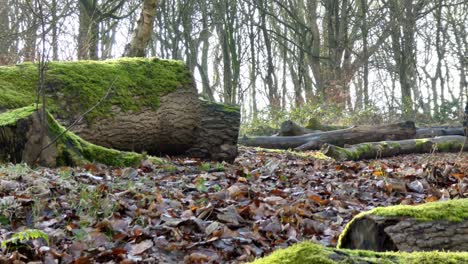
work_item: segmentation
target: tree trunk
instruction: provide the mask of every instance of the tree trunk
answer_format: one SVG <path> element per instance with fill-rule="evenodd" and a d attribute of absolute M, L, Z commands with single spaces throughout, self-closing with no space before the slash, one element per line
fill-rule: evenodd
<path fill-rule="evenodd" d="M 422 138 L 430 138 L 440 136 L 444 136 L 455 135 L 464 136 L 463 127 L 432 127 L 430 128 L 418 128 L 416 133 L 415 138 L 421 139 Z"/>
<path fill-rule="evenodd" d="M 392 141 L 372 142 L 353 145 L 343 148 L 327 144 L 322 147 L 321 152 L 326 155 L 340 161 L 349 160 L 353 160 L 372 159 L 412 153 L 429 153 L 433 151 L 442 152 L 458 152 L 462 150 L 468 151 L 468 145 L 464 136 L 441 136 L 441 137 L 418 139 L 409 139 L 397 141 Z"/>
<path fill-rule="evenodd" d="M 113 166 L 138 166 L 143 159 L 143 155 L 135 153 L 123 152 L 94 145 L 80 138 L 71 132 L 67 132 L 50 114 L 43 115 L 41 109 L 37 110 L 34 105 L 9 111 L 0 115 L 0 151 L 0 162 L 25 163 L 33 166 L 38 165 L 50 167 L 61 166 L 69 166 L 80 165 L 90 162 L 97 162 Z M 45 116 L 48 118 L 47 127 L 43 127 L 41 118 Z"/>
<path fill-rule="evenodd" d="M 144 0 L 143 5 L 140 16 L 135 29 L 130 43 L 129 43 L 125 52 L 125 56 L 130 57 L 146 57 L 146 49 L 151 37 L 151 33 L 153 32 L 153 28 L 156 12 L 157 4 L 158 0 Z"/>
<path fill-rule="evenodd" d="M 48 94 L 48 106 L 57 120 L 66 126 L 79 119 L 85 111 L 94 109 L 73 127 L 73 131 L 86 140 L 105 147 L 131 151 L 146 152 L 153 155 L 169 154 L 174 155 L 185 154 L 194 147 L 204 150 L 199 157 L 233 161 L 236 156 L 240 113 L 237 107 L 220 107 L 208 115 L 204 104 L 199 100 L 192 76 L 186 69 L 184 63 L 154 59 L 142 59 L 136 58 L 98 62 L 85 62 L 49 63 L 46 75 L 46 85 L 52 92 Z M 16 87 L 10 92 L 0 94 L 0 108 L 12 109 L 34 103 L 34 89 L 37 78 L 37 66 L 25 64 L 0 69 L 0 76 L 6 75 L 7 87 Z M 216 132 L 215 126 L 223 128 Z M 17 95 L 14 99 L 11 95 Z"/>
<path fill-rule="evenodd" d="M 320 147 L 326 143 L 340 146 L 344 146 L 346 144 L 354 144 L 392 139 L 402 139 L 413 138 L 416 133 L 416 129 L 413 122 L 408 121 L 408 122 L 385 125 L 377 127 L 361 126 L 327 132 L 313 133 L 300 136 L 284 137 L 256 137 L 250 138 L 244 137 L 239 139 L 239 143 L 243 145 L 276 149 L 287 149 L 294 148 L 297 150 L 305 150 L 320 149 Z"/>
<path fill-rule="evenodd" d="M 466 213 L 468 209 L 468 199 L 460 199 L 451 201 L 428 203 L 416 206 L 395 206 L 378 208 L 357 216 L 347 225 L 340 237 L 337 248 L 358 249 L 377 251 L 404 251 L 408 252 L 441 250 L 446 251 L 468 251 L 468 221 Z"/>

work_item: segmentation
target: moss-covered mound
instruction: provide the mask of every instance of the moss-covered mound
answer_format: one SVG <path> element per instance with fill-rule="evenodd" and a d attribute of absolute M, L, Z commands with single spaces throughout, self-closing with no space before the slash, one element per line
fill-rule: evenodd
<path fill-rule="evenodd" d="M 428 203 L 419 205 L 401 205 L 376 208 L 367 212 L 364 212 L 354 217 L 347 225 L 341 234 L 338 241 L 337 248 L 360 249 L 364 249 L 376 251 L 405 251 L 409 252 L 416 251 L 446 250 L 451 251 L 468 251 L 468 206 L 468 199 L 457 199 L 455 200 Z"/>
<path fill-rule="evenodd" d="M 347 224 L 339 238 L 338 245 L 340 249 L 342 241 L 353 224 L 356 221 L 369 215 L 373 215 L 385 217 L 404 217 L 411 218 L 417 221 L 425 222 L 434 221 L 444 221 L 459 222 L 468 219 L 468 199 L 457 199 L 453 200 L 427 203 L 415 206 L 413 205 L 400 205 L 385 207 L 378 207 L 369 211 L 363 212 L 357 215 Z"/>
<path fill-rule="evenodd" d="M 310 264 L 361 263 L 376 263 L 391 264 L 395 263 L 408 264 L 436 263 L 440 264 L 453 263 L 468 263 L 468 253 L 431 252 L 395 253 L 396 252 L 379 253 L 370 251 L 358 250 L 348 250 L 328 248 L 320 245 L 309 242 L 303 242 L 284 249 L 277 250 L 267 257 L 254 261 L 255 264 Z"/>
<path fill-rule="evenodd" d="M 57 62 L 48 62 L 45 75 L 48 97 L 47 108 L 54 114 L 59 113 L 67 118 L 67 113 L 81 113 L 96 104 L 107 92 L 111 85 L 112 89 L 109 97 L 92 112 L 85 117 L 88 119 L 109 114 L 112 106 L 117 106 L 121 111 L 138 110 L 142 107 L 158 108 L 160 96 L 170 93 L 179 88 L 194 89 L 192 77 L 182 62 L 170 60 L 135 58 L 124 58 L 115 60 L 99 61 Z M 37 64 L 25 63 L 13 66 L 0 66 L 0 109 L 13 109 L 33 104 L 36 98 L 35 93 L 38 83 L 38 73 Z"/>
<path fill-rule="evenodd" d="M 25 162 L 32 163 L 36 162 L 35 155 L 39 156 L 47 154 L 50 155 L 41 161 L 49 160 L 50 164 L 44 164 L 57 166 L 66 165 L 77 165 L 92 162 L 97 162 L 113 166 L 138 166 L 145 156 L 136 153 L 119 151 L 98 146 L 90 143 L 82 139 L 73 133 L 67 130 L 62 126 L 48 113 L 48 129 L 41 138 L 40 141 L 31 137 L 38 137 L 38 122 L 40 113 L 35 106 L 27 106 L 0 114 L 0 147 L 0 162 Z M 46 151 L 53 151 L 48 153 L 43 152 L 42 148 L 49 144 L 52 144 Z M 54 157 L 55 160 L 50 161 L 50 157 Z"/>

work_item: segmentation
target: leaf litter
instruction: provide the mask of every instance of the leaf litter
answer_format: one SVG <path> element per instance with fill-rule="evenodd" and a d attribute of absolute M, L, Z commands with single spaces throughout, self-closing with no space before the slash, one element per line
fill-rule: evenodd
<path fill-rule="evenodd" d="M 400 156 L 386 159 L 346 162 L 316 159 L 308 156 L 297 156 L 287 152 L 277 152 L 241 147 L 239 156 L 234 164 L 210 163 L 184 158 L 174 158 L 165 164 L 158 165 L 145 162 L 138 168 L 111 168 L 96 164 L 90 164 L 79 168 L 31 169 L 23 165 L 9 165 L 0 169 L 0 240 L 4 241 L 25 229 L 38 229 L 49 236 L 49 244 L 42 238 L 6 246 L 0 250 L 0 263 L 241 263 L 251 261 L 302 240 L 311 240 L 327 246 L 335 246 L 340 233 L 355 214 L 379 206 L 402 204 L 417 204 L 468 196 L 468 154 L 432 154 Z"/>

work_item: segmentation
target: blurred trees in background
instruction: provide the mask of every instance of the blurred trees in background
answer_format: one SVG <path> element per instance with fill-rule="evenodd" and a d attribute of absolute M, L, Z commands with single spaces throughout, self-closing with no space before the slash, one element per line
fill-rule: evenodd
<path fill-rule="evenodd" d="M 383 119 L 411 119 L 443 122 L 461 117 L 468 92 L 467 78 L 468 68 L 468 2 L 461 0 L 262 0 L 255 1 L 203 0 L 0 0 L 0 64 L 10 64 L 27 61 L 35 62 L 38 57 L 37 47 L 41 44 L 37 6 L 43 5 L 45 14 L 48 55 L 50 60 L 103 59 L 123 56 L 154 56 L 183 60 L 194 73 L 201 96 L 206 99 L 242 105 L 244 122 L 275 118 L 289 111 L 297 112 L 301 109 L 315 109 L 310 115 L 332 108 L 341 113 L 371 112 Z"/>

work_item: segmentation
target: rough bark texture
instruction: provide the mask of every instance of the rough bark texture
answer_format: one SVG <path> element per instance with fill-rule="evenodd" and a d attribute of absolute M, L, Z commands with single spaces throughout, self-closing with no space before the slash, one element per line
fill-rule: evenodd
<path fill-rule="evenodd" d="M 427 138 L 440 136 L 457 135 L 464 136 L 463 127 L 432 127 L 430 128 L 418 128 L 416 133 L 415 138 Z"/>
<path fill-rule="evenodd" d="M 233 161 L 237 153 L 237 142 L 240 119 L 240 109 L 236 107 L 219 106 L 216 110 L 206 108 L 205 103 L 199 100 L 192 75 L 181 62 L 157 59 L 125 58 L 123 59 L 106 61 L 62 62 L 51 62 L 46 73 L 46 82 L 49 89 L 47 106 L 56 119 L 66 127 L 80 118 L 82 114 L 99 102 L 109 89 L 109 96 L 105 99 L 79 123 L 71 129 L 85 140 L 105 147 L 129 151 L 146 152 L 151 155 L 181 155 L 197 153 L 197 157 L 219 160 Z M 0 68 L 0 109 L 12 109 L 29 105 L 34 102 L 37 70 L 35 65 L 27 64 Z"/>
<path fill-rule="evenodd" d="M 387 217 L 372 215 L 367 215 L 354 221 L 342 241 L 341 248 L 356 249 L 363 249 L 375 251 L 407 251 L 405 252 L 438 250 L 451 251 L 468 251 L 468 220 L 460 222 L 438 221 L 421 222 L 407 217 Z"/>
<path fill-rule="evenodd" d="M 340 161 L 349 160 L 355 160 L 370 159 L 393 156 L 397 155 L 415 153 L 429 153 L 433 151 L 440 152 L 451 152 L 468 151 L 468 144 L 465 143 L 466 140 L 464 136 L 443 136 L 439 137 L 422 139 L 411 139 L 395 141 L 387 141 L 363 143 L 350 146 L 343 148 L 334 145 L 326 144 L 322 147 L 321 152 L 326 155 Z"/>
<path fill-rule="evenodd" d="M 416 129 L 413 122 L 406 122 L 375 127 L 360 126 L 351 128 L 319 133 L 313 133 L 300 136 L 284 137 L 256 137 L 250 138 L 244 137 L 239 139 L 239 143 L 243 145 L 267 148 L 280 149 L 285 149 L 296 148 L 296 150 L 305 150 L 320 149 L 323 144 L 327 143 L 339 146 L 343 146 L 346 144 L 355 144 L 365 142 L 399 139 L 413 138 L 416 133 Z"/>
<path fill-rule="evenodd" d="M 232 162 L 237 155 L 237 140 L 240 124 L 240 113 L 234 109 L 232 109 L 220 104 L 212 103 L 203 101 L 201 104 L 201 126 L 198 127 L 195 132 L 196 139 L 192 147 L 187 151 L 191 156 L 200 157 L 208 157 L 213 160 L 224 160 L 230 162 Z M 218 121 L 222 119 L 222 123 Z"/>
<path fill-rule="evenodd" d="M 98 117 L 91 123 L 84 121 L 72 130 L 86 140 L 105 147 L 129 151 L 146 152 L 157 155 L 162 154 L 182 154 L 186 151 L 195 143 L 196 136 L 192 131 L 199 126 L 201 121 L 201 111 L 199 101 L 195 92 L 190 90 L 180 89 L 160 98 L 161 104 L 157 110 L 144 108 L 137 112 L 125 112 L 116 107 L 112 108 L 112 117 Z M 67 125 L 69 121 L 65 120 L 59 120 Z M 223 120 L 213 120 L 216 122 L 223 122 Z"/>

